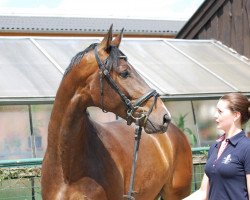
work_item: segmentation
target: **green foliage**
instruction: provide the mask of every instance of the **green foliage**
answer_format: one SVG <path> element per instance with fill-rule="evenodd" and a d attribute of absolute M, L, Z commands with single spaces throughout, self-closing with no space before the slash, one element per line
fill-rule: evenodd
<path fill-rule="evenodd" d="M 29 177 L 40 177 L 41 175 L 41 168 L 39 167 L 27 167 L 23 168 L 17 167 L 19 168 L 0 168 L 0 184 L 3 180 L 8 179 L 22 178 Z"/>
<path fill-rule="evenodd" d="M 202 152 L 201 150 L 201 155 L 204 155 L 207 159 L 208 155 L 208 151 L 204 150 Z"/>
<path fill-rule="evenodd" d="M 190 128 L 186 127 L 185 120 L 185 119 L 188 114 L 187 112 L 186 114 L 182 115 L 181 113 L 177 119 L 175 118 L 174 120 L 177 127 L 185 133 L 188 139 L 191 146 L 195 146 L 197 143 L 197 139 L 195 135 Z"/>

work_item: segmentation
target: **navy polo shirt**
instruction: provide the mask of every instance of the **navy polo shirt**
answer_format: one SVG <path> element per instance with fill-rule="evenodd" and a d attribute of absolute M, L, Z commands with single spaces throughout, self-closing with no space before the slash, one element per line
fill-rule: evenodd
<path fill-rule="evenodd" d="M 246 174 L 250 174 L 250 139 L 245 136 L 245 132 L 241 130 L 241 132 L 230 138 L 227 146 L 217 161 L 217 154 L 222 141 L 217 142 L 211 146 L 208 155 L 208 159 L 205 168 L 205 172 L 209 179 L 210 188 L 209 193 L 209 200 L 248 200 L 248 194 L 247 187 Z"/>

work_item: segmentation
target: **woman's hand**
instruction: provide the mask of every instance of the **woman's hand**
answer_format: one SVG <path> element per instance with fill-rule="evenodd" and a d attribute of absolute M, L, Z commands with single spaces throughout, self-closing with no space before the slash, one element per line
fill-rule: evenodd
<path fill-rule="evenodd" d="M 209 181 L 208 177 L 204 174 L 201 185 L 200 189 L 196 191 L 189 196 L 183 199 L 184 200 L 208 200 L 209 185 Z M 249 187 L 247 188 L 250 188 L 250 174 L 249 177 Z"/>

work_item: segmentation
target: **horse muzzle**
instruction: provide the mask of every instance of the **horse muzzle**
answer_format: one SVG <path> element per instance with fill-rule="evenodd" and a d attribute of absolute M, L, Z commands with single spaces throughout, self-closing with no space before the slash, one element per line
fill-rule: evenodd
<path fill-rule="evenodd" d="M 165 124 L 167 130 L 169 123 L 170 125 L 171 120 L 171 116 L 169 114 L 165 114 L 163 117 L 163 126 Z"/>
<path fill-rule="evenodd" d="M 144 127 L 145 132 L 149 134 L 164 133 L 166 132 L 169 125 L 171 121 L 171 116 L 167 114 L 165 114 L 162 119 L 160 124 L 159 122 L 155 120 L 155 117 L 151 116 L 149 116 L 143 127 Z"/>

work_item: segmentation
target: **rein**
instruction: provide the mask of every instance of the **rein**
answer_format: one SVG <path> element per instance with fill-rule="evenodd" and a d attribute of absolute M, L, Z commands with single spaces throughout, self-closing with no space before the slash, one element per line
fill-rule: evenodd
<path fill-rule="evenodd" d="M 139 98 L 133 103 L 131 101 L 119 88 L 115 82 L 110 75 L 110 71 L 108 71 L 112 68 L 109 66 L 106 67 L 107 62 L 108 58 L 105 60 L 105 64 L 103 63 L 99 57 L 98 52 L 97 46 L 95 46 L 94 51 L 95 57 L 99 67 L 100 71 L 100 85 L 101 103 L 103 112 L 107 112 L 104 110 L 103 103 L 103 76 L 104 76 L 109 84 L 119 95 L 126 108 L 127 114 L 126 121 L 127 119 L 127 123 L 129 126 L 134 118 L 136 126 L 135 133 L 134 149 L 133 156 L 133 160 L 131 174 L 130 178 L 130 182 L 128 194 L 123 196 L 123 197 L 128 199 L 129 200 L 135 200 L 135 197 L 132 196 L 136 193 L 133 189 L 134 185 L 135 172 L 137 159 L 138 157 L 139 146 L 141 137 L 142 125 L 145 125 L 147 121 L 149 116 L 152 111 L 155 104 L 159 95 L 156 91 L 157 90 L 151 90 Z M 138 117 L 133 116 L 133 113 L 145 102 L 147 101 L 154 96 L 154 100 L 150 107 L 150 108 L 147 113 L 143 112 L 139 114 L 141 115 Z M 127 58 L 125 57 L 127 56 L 123 55 L 119 58 Z M 139 123 L 142 121 L 144 123 Z"/>

